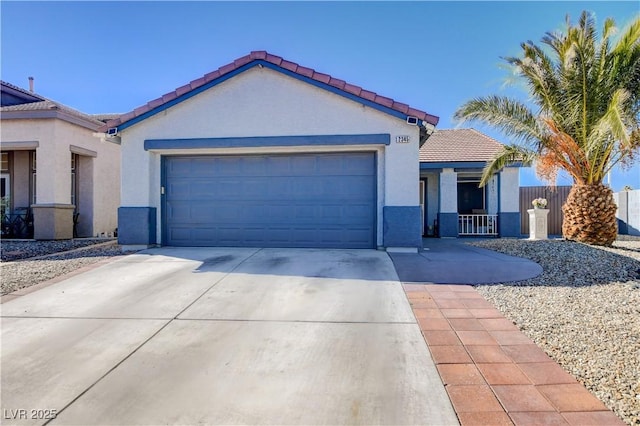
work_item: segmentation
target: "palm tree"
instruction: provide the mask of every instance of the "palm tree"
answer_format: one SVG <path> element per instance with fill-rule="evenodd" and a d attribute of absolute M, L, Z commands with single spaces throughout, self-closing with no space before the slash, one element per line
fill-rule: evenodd
<path fill-rule="evenodd" d="M 505 147 L 485 168 L 481 185 L 486 184 L 492 175 L 507 165 L 514 162 L 535 163 L 537 175 L 553 186 L 560 168 L 564 170 L 573 178 L 574 183 L 563 209 L 564 216 L 563 231 L 565 238 L 598 245 L 611 245 L 617 236 L 616 207 L 611 189 L 602 183 L 606 175 L 617 164 L 630 165 L 640 150 L 640 16 L 634 18 L 630 24 L 613 40 L 617 30 L 612 19 L 606 20 L 599 40 L 593 16 L 583 11 L 577 25 L 573 27 L 568 16 L 564 32 L 546 33 L 540 46 L 530 41 L 521 44 L 522 56 L 503 58 L 526 84 L 530 101 L 526 103 L 503 96 L 491 96 L 473 99 L 462 105 L 455 113 L 454 118 L 460 122 L 479 121 L 501 130 L 506 136 L 513 137 L 516 143 Z"/>

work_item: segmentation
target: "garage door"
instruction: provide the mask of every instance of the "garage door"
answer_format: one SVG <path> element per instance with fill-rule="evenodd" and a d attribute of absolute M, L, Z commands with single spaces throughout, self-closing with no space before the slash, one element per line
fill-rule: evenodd
<path fill-rule="evenodd" d="M 164 157 L 164 184 L 166 191 L 163 204 L 164 244 L 176 246 L 312 247 L 343 248 L 375 248 L 376 195 L 375 153 L 359 153 L 276 155 Z"/>

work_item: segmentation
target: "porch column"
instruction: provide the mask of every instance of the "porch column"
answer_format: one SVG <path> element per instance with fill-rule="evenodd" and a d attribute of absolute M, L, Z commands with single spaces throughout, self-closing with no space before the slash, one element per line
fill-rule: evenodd
<path fill-rule="evenodd" d="M 521 237 L 519 203 L 519 168 L 515 167 L 506 167 L 500 173 L 499 181 L 500 207 L 498 222 L 499 234 L 502 237 Z"/>
<path fill-rule="evenodd" d="M 71 194 L 71 155 L 69 149 L 61 149 L 60 145 L 50 141 L 41 141 L 36 151 L 36 203 L 32 205 L 34 221 L 34 238 L 38 240 L 48 240 L 69 239 L 73 238 L 73 216 L 74 206 L 70 204 Z"/>
<path fill-rule="evenodd" d="M 438 224 L 440 237 L 458 237 L 458 231 L 457 180 L 457 174 L 453 168 L 445 168 L 440 172 L 439 187 L 439 203 Z"/>

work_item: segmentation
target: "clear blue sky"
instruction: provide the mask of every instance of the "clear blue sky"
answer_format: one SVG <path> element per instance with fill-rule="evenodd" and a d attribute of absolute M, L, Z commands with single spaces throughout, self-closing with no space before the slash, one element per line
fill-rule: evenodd
<path fill-rule="evenodd" d="M 254 50 L 264 50 L 405 103 L 440 117 L 438 128 L 453 128 L 452 116 L 457 107 L 470 98 L 494 93 L 513 94 L 515 89 L 502 87 L 508 73 L 501 66 L 501 57 L 519 54 L 519 43 L 528 40 L 539 41 L 545 32 L 562 28 L 567 13 L 576 20 L 583 9 L 594 11 L 600 28 L 605 17 L 613 17 L 620 27 L 639 12 L 638 1 L 506 2 L 123 2 L 19 2 L 1 1 L 1 75 L 3 80 L 27 88 L 29 76 L 34 76 L 36 92 L 87 113 L 126 112 Z M 640 189 L 640 166 L 612 174 L 612 186 L 617 190 L 626 184 Z M 522 170 L 521 185 L 538 185 L 531 170 Z M 497 132 L 475 126 L 505 143 L 510 142 Z"/>

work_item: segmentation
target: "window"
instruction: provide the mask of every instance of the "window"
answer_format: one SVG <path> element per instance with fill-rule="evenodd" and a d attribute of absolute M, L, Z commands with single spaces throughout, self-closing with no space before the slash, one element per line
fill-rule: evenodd
<path fill-rule="evenodd" d="M 0 167 L 2 172 L 9 172 L 9 153 L 7 152 L 2 152 L 1 154 L 1 158 L 0 163 L 1 167 Z"/>

